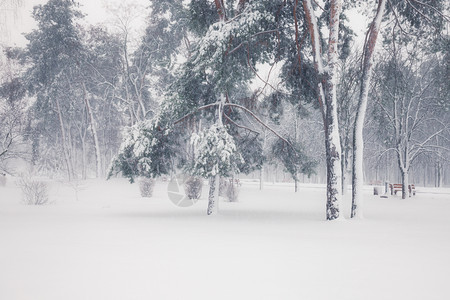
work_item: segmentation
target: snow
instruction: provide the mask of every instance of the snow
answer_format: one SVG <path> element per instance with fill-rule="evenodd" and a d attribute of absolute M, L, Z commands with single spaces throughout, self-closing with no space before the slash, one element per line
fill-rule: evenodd
<path fill-rule="evenodd" d="M 446 299 L 450 265 L 450 218 L 450 189 L 417 188 L 417 196 L 403 200 L 399 196 L 386 199 L 371 195 L 372 188 L 366 186 L 363 194 L 365 198 L 365 220 L 325 221 L 325 186 L 301 184 L 298 193 L 294 193 L 293 184 L 277 184 L 265 183 L 265 189 L 260 192 L 258 182 L 243 181 L 238 203 L 222 202 L 220 214 L 213 218 L 206 216 L 208 185 L 204 186 L 202 199 L 190 208 L 178 208 L 169 201 L 166 191 L 168 183 L 160 181 L 156 184 L 153 198 L 140 198 L 137 184 L 132 185 L 125 179 L 91 180 L 72 183 L 49 181 L 52 205 L 43 206 L 27 206 L 21 203 L 19 190 L 10 176 L 5 187 L 0 187 L 0 299 L 68 299 L 344 299 Z M 350 195 L 343 199 L 347 219 L 350 212 Z"/>

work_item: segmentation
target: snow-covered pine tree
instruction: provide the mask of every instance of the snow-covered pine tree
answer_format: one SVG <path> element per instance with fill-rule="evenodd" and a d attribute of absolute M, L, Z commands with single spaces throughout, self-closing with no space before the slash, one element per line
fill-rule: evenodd
<path fill-rule="evenodd" d="M 120 148 L 119 152 L 112 161 L 109 173 L 108 178 L 118 173 L 126 177 L 133 183 L 136 177 L 140 177 L 154 178 L 163 175 L 168 175 L 174 168 L 173 164 L 177 146 L 176 141 L 174 137 L 174 133 L 169 126 L 162 128 L 162 124 L 161 120 L 141 121 L 133 126 L 127 128 L 123 135 L 124 139 Z"/>
<path fill-rule="evenodd" d="M 219 187 L 220 177 L 230 177 L 232 174 L 239 173 L 238 163 L 244 163 L 241 154 L 239 153 L 233 138 L 227 131 L 226 127 L 222 125 L 220 121 L 198 134 L 194 133 L 192 136 L 191 141 L 195 149 L 195 155 L 191 171 L 194 175 L 201 176 L 209 180 L 210 184 L 207 213 L 209 215 L 218 213 L 219 204 Z"/>
<path fill-rule="evenodd" d="M 272 152 L 275 157 L 282 162 L 286 171 L 291 175 L 295 182 L 296 186 L 296 193 L 297 191 L 297 183 L 299 179 L 298 176 L 301 174 L 305 174 L 309 176 L 314 173 L 315 168 L 318 163 L 311 159 L 305 154 L 299 143 L 292 143 L 290 145 L 281 140 L 277 140 L 272 146 Z"/>
<path fill-rule="evenodd" d="M 75 23 L 82 15 L 75 7 L 72 0 L 49 0 L 46 4 L 34 6 L 33 16 L 37 23 L 37 28 L 25 36 L 29 41 L 26 52 L 30 65 L 26 76 L 30 86 L 31 93 L 37 97 L 33 109 L 34 117 L 36 121 L 35 127 L 40 133 L 35 135 L 45 140 L 45 144 L 53 146 L 62 152 L 67 173 L 69 180 L 75 176 L 73 147 L 74 142 L 70 133 L 72 127 L 77 121 L 82 127 L 83 118 L 77 115 L 81 110 L 79 105 L 75 104 L 79 99 L 80 90 L 72 85 L 74 78 L 79 75 L 79 63 L 83 48 L 79 32 Z M 54 160 L 59 161 L 59 156 L 55 153 Z"/>

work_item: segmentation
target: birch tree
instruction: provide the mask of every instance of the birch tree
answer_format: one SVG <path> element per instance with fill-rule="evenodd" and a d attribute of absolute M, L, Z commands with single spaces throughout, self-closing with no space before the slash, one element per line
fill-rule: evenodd
<path fill-rule="evenodd" d="M 1 72 L 0 77 L 0 168 L 5 168 L 9 159 L 16 158 L 29 158 L 29 152 L 24 142 L 26 135 L 25 129 L 26 125 L 26 117 L 28 110 L 25 84 L 21 75 L 21 67 L 17 61 L 17 52 L 13 49 L 6 49 L 3 55 L 0 67 Z"/>

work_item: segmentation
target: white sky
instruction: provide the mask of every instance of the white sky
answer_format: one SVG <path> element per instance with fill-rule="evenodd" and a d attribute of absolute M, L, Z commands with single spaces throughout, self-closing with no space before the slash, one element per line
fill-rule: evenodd
<path fill-rule="evenodd" d="M 18 18 L 14 21 L 12 17 L 7 18 L 7 26 L 10 31 L 10 35 L 9 40 L 5 41 L 7 44 L 17 46 L 23 46 L 26 44 L 26 40 L 23 35 L 23 34 L 31 31 L 36 25 L 31 15 L 34 6 L 40 4 L 45 4 L 48 0 L 22 0 L 23 4 L 18 13 Z M 148 6 L 150 0 L 77 0 L 81 5 L 80 10 L 86 14 L 85 20 L 89 23 L 93 24 L 105 22 L 107 21 L 108 17 L 106 6 L 111 6 L 126 5 L 136 3 L 144 8 Z M 144 24 L 145 14 L 136 17 L 135 22 Z M 13 12 L 8 12 L 12 16 Z"/>
<path fill-rule="evenodd" d="M 108 15 L 112 18 L 108 13 L 106 7 L 109 6 L 117 7 L 119 5 L 123 6 L 135 3 L 141 7 L 141 14 L 133 17 L 133 21 L 136 27 L 143 27 L 139 29 L 142 30 L 145 28 L 145 21 L 146 13 L 144 8 L 148 6 L 150 0 L 77 0 L 81 5 L 80 10 L 86 14 L 85 21 L 92 24 L 106 22 L 108 19 Z M 35 22 L 31 16 L 33 6 L 46 3 L 48 0 L 22 0 L 23 4 L 18 13 L 18 17 L 16 21 L 11 17 L 7 19 L 7 27 L 10 32 L 9 40 L 2 41 L 13 46 L 24 46 L 27 40 L 23 37 L 22 33 L 30 32 L 35 26 Z M 358 44 L 362 44 L 367 24 L 367 18 L 364 17 L 354 9 L 349 13 L 349 18 L 353 28 L 358 36 L 357 41 Z"/>

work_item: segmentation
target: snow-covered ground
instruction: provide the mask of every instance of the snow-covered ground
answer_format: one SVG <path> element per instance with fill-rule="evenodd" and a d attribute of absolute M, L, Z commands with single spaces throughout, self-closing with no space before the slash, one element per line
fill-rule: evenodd
<path fill-rule="evenodd" d="M 45 206 L 27 206 L 21 203 L 20 191 L 10 177 L 6 187 L 0 187 L 0 299 L 10 300 L 95 299 L 310 299 L 428 299 L 450 299 L 448 285 L 450 278 L 450 189 L 418 188 L 417 196 L 404 200 L 399 197 L 382 198 L 371 195 L 371 187 L 366 187 L 365 220 L 325 221 L 325 188 L 317 185 L 301 185 L 299 193 L 294 193 L 292 184 L 266 184 L 264 191 L 259 191 L 256 183 L 245 182 L 242 186 L 239 203 L 220 202 L 220 215 L 206 217 L 206 199 L 189 208 L 178 208 L 169 201 L 166 190 L 168 182 L 158 182 L 152 198 L 140 198 L 137 186 L 122 179 L 114 179 L 110 181 L 91 180 L 74 184 L 51 182 L 50 196 L 53 203 Z M 345 211 L 348 219 L 349 199 L 346 195 Z"/>

